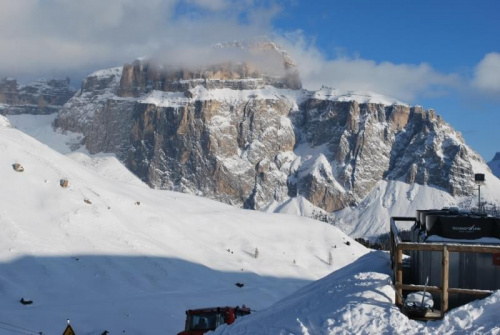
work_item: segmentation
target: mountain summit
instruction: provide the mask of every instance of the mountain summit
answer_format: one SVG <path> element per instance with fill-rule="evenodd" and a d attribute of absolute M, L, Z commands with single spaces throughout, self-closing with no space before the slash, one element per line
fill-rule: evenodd
<path fill-rule="evenodd" d="M 301 89 L 301 84 L 295 64 L 287 53 L 276 44 L 265 38 L 261 38 L 248 42 L 230 42 L 217 44 L 207 52 L 203 60 L 194 60 L 171 64 L 160 56 L 138 59 L 131 63 L 123 66 L 118 95 L 122 97 L 139 97 L 145 93 L 153 91 L 176 92 L 184 92 L 200 85 L 208 89 L 218 89 L 227 88 L 235 90 L 264 88 L 267 84 L 278 88 Z"/>
<path fill-rule="evenodd" d="M 488 161 L 488 165 L 492 171 L 494 175 L 496 175 L 499 179 L 500 177 L 500 152 L 497 152 L 494 157 L 489 163 Z"/>
<path fill-rule="evenodd" d="M 27 114 L 46 114 L 57 113 L 60 109 L 74 94 L 75 90 L 70 87 L 70 82 L 69 78 L 63 79 L 41 79 L 26 85 L 19 85 L 16 79 L 10 78 L 0 79 L 0 114 L 6 115 Z"/>
<path fill-rule="evenodd" d="M 61 110 L 55 124 L 60 128 L 85 135 L 84 144 L 91 153 L 113 152 L 141 179 L 154 188 L 174 190 L 202 195 L 245 208 L 293 213 L 310 216 L 321 216 L 359 204 L 382 180 L 434 187 L 453 196 L 470 196 L 474 191 L 473 174 L 488 168 L 480 156 L 467 146 L 462 137 L 433 110 L 428 110 L 369 92 L 343 91 L 326 87 L 314 92 L 302 89 L 297 69 L 288 55 L 271 41 L 255 43 L 232 42 L 218 45 L 215 49 L 235 51 L 240 57 L 226 56 L 195 70 L 168 66 L 155 60 L 141 59 L 122 67 L 94 72 L 84 80 L 81 89 Z M 264 67 L 273 58 L 278 64 L 274 73 Z"/>

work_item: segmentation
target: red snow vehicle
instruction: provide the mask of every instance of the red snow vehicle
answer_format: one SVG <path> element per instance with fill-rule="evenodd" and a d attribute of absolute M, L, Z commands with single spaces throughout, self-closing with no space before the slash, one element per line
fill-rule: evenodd
<path fill-rule="evenodd" d="M 186 315 L 185 330 L 176 335 L 202 335 L 209 331 L 214 330 L 221 324 L 232 324 L 235 320 L 235 319 L 251 313 L 251 309 L 244 305 L 241 307 L 238 306 L 234 307 L 215 307 L 190 310 L 186 310 Z"/>

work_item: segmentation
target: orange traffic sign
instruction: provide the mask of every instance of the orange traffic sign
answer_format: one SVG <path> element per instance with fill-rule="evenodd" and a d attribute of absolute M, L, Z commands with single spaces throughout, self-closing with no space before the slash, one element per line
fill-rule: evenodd
<path fill-rule="evenodd" d="M 76 335 L 76 334 L 70 325 L 68 324 L 64 332 L 63 331 L 63 335 Z"/>

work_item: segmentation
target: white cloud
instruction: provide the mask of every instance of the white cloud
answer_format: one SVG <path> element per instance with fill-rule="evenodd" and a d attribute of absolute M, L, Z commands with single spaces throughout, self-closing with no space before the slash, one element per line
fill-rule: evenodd
<path fill-rule="evenodd" d="M 61 74 L 91 72 L 102 67 L 115 66 L 130 62 L 139 56 L 158 54 L 169 55 L 178 59 L 203 59 L 203 52 L 207 46 L 223 41 L 244 39 L 270 32 L 272 16 L 253 16 L 263 8 L 256 5 L 247 7 L 238 2 L 223 0 L 212 1 L 194 0 L 189 13 L 175 13 L 180 0 L 91 0 L 81 1 L 59 0 L 0 0 L 0 44 L 2 48 L 0 55 L 0 76 L 26 77 L 49 76 L 55 73 Z M 244 23 L 238 22 L 238 15 L 244 11 L 249 20 Z M 197 14 L 196 9 L 205 10 L 208 6 L 216 12 Z M 252 0 L 245 0 L 245 4 L 252 4 Z M 265 3 L 272 13 L 274 8 Z"/>
<path fill-rule="evenodd" d="M 485 56 L 479 63 L 475 68 L 474 77 L 472 81 L 472 86 L 484 93 L 489 94 L 500 93 L 500 53 L 493 52 L 485 55 Z"/>
<path fill-rule="evenodd" d="M 308 43 L 301 32 L 298 32 L 287 36 L 282 42 L 289 51 L 292 57 L 299 65 L 303 86 L 309 89 L 316 89 L 324 85 L 342 89 L 369 91 L 376 92 L 408 102 L 413 102 L 419 96 L 441 95 L 458 85 L 459 75 L 439 73 L 428 64 L 424 63 L 418 64 L 396 64 L 389 62 L 378 63 L 372 60 L 346 56 L 344 51 L 337 57 L 333 59 L 328 59 L 313 44 Z"/>
<path fill-rule="evenodd" d="M 200 7 L 208 9 L 213 11 L 217 11 L 225 9 L 229 6 L 229 3 L 225 0 L 186 0 L 187 4 L 188 3 L 194 4 Z"/>
<path fill-rule="evenodd" d="M 218 42 L 249 39 L 261 35 L 272 35 L 274 18 L 283 10 L 272 0 L 266 1 L 244 0 L 239 1 L 223 0 L 184 0 L 188 7 L 185 13 L 175 12 L 181 0 L 91 0 L 81 1 L 59 0 L 0 0 L 0 44 L 2 48 L 0 55 L 0 76 L 31 77 L 74 74 L 83 75 L 104 67 L 118 66 L 139 56 L 153 55 L 173 64 L 196 64 L 211 58 L 206 48 Z M 372 91 L 412 103 L 416 97 L 445 93 L 460 82 L 458 75 L 440 73 L 427 64 L 396 64 L 389 62 L 378 62 L 358 57 L 347 56 L 341 52 L 335 59 L 329 59 L 299 32 L 291 34 L 277 34 L 277 38 L 299 66 L 302 80 L 306 88 L 314 89 L 324 85 L 345 89 Z M 483 65 L 490 69 L 498 54 L 489 54 L 478 67 L 476 85 L 480 87 L 495 80 L 482 73 Z"/>

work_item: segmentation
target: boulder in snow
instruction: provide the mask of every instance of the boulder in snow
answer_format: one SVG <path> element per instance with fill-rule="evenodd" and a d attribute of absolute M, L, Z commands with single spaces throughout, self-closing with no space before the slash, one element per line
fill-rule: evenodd
<path fill-rule="evenodd" d="M 14 163 L 12 166 L 14 170 L 18 172 L 22 172 L 24 171 L 24 167 L 20 164 L 18 163 Z"/>
<path fill-rule="evenodd" d="M 66 179 L 61 179 L 60 182 L 60 186 L 64 188 L 68 187 L 69 183 L 70 182 Z"/>

